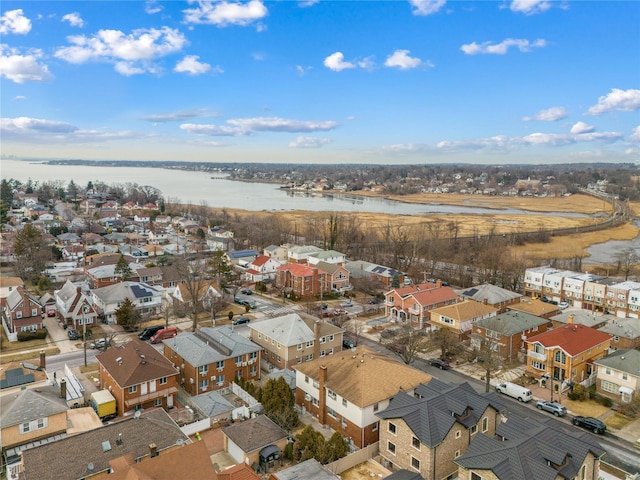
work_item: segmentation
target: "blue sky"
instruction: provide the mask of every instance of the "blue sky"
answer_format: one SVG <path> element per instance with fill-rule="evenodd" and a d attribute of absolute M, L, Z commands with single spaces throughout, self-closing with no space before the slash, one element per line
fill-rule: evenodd
<path fill-rule="evenodd" d="M 355 1 L 247 1 L 154 2 L 120 1 L 3 1 L 0 6 L 1 153 L 3 157 L 252 162 L 412 164 L 461 162 L 491 164 L 601 162 L 628 162 L 640 160 L 640 2 L 519 0 L 470 2 L 433 0 Z"/>

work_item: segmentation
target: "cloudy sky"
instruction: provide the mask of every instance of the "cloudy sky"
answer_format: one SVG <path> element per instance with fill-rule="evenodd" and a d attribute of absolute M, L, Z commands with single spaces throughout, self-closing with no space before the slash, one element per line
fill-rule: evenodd
<path fill-rule="evenodd" d="M 318 163 L 372 163 L 391 164 L 459 162 L 495 164 L 591 162 L 627 162 L 640 160 L 640 2 L 521 0 L 467 2 L 446 0 L 344 1 L 307 0 L 295 1 L 172 1 L 3 1 L 0 6 L 1 153 L 3 157 Z"/>

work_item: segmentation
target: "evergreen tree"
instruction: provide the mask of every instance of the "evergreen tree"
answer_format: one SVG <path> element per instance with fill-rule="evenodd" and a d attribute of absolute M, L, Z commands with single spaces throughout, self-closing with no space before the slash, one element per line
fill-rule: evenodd
<path fill-rule="evenodd" d="M 295 409 L 295 398 L 291 389 L 283 377 L 280 377 L 276 380 L 272 379 L 268 380 L 262 393 L 261 400 L 265 413 L 268 417 L 285 430 L 290 431 L 298 425 L 299 420 L 297 412 Z"/>
<path fill-rule="evenodd" d="M 128 263 L 124 257 L 124 255 L 121 255 L 118 261 L 114 270 L 114 274 L 121 277 L 124 281 L 125 280 L 130 277 L 132 272 L 130 267 Z"/>
<path fill-rule="evenodd" d="M 138 328 L 142 320 L 141 315 L 129 298 L 125 298 L 121 305 L 121 307 L 115 311 L 116 321 L 117 324 L 122 326 L 127 331 L 136 331 Z"/>

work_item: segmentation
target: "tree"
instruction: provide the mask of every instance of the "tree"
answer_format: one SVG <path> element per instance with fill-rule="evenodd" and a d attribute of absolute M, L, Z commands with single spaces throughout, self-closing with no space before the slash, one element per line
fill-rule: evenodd
<path fill-rule="evenodd" d="M 117 324 L 122 326 L 127 332 L 136 331 L 139 327 L 142 319 L 141 315 L 129 298 L 125 298 L 121 305 L 121 307 L 115 311 L 116 321 Z"/>
<path fill-rule="evenodd" d="M 171 301 L 167 298 L 163 297 L 161 305 L 160 310 L 161 315 L 164 320 L 165 328 L 167 328 L 171 317 L 174 313 L 174 309 Z"/>
<path fill-rule="evenodd" d="M 295 409 L 295 398 L 291 389 L 283 377 L 279 377 L 277 380 L 269 379 L 263 389 L 261 401 L 266 415 L 283 429 L 290 431 L 297 426 L 299 421 L 297 412 Z"/>
<path fill-rule="evenodd" d="M 504 359 L 498 353 L 496 344 L 486 339 L 482 339 L 480 343 L 480 347 L 478 351 L 478 360 L 481 364 L 484 370 L 485 388 L 485 392 L 489 392 L 491 388 L 490 381 L 492 373 L 502 368 L 503 361 Z"/>
<path fill-rule="evenodd" d="M 415 329 L 409 326 L 403 326 L 395 335 L 385 338 L 381 338 L 381 343 L 399 356 L 402 361 L 408 365 L 414 362 L 417 357 L 417 353 L 424 350 L 428 345 L 428 339 L 423 332 Z"/>
<path fill-rule="evenodd" d="M 440 358 L 445 359 L 448 354 L 453 354 L 460 350 L 461 345 L 458 339 L 448 328 L 444 327 L 443 328 L 439 328 L 432 332 L 429 339 L 431 346 L 440 349 L 441 353 Z"/>
<path fill-rule="evenodd" d="M 343 435 L 338 432 L 334 432 L 327 443 L 327 454 L 326 463 L 330 463 L 335 461 L 345 456 L 349 453 L 349 446 Z"/>
<path fill-rule="evenodd" d="M 39 277 L 51 255 L 51 250 L 47 248 L 46 243 L 40 231 L 28 222 L 16 235 L 14 245 L 14 251 L 16 259 L 14 264 L 14 268 L 16 275 L 24 279 L 33 279 Z"/>
<path fill-rule="evenodd" d="M 192 322 L 192 331 L 196 332 L 199 314 L 204 311 L 204 306 L 202 300 L 206 284 L 204 272 L 205 270 L 205 262 L 199 259 L 188 261 L 182 256 L 176 264 L 176 268 L 185 292 L 185 296 L 184 300 L 187 308 L 187 313 Z"/>
<path fill-rule="evenodd" d="M 640 255 L 635 250 L 631 248 L 627 248 L 616 254 L 615 257 L 618 262 L 618 268 L 624 276 L 624 280 L 627 281 L 629 277 L 634 271 L 638 266 L 640 262 Z"/>
<path fill-rule="evenodd" d="M 115 276 L 120 276 L 124 281 L 131 276 L 132 271 L 128 263 L 123 255 L 121 255 L 115 267 L 114 272 Z"/>
<path fill-rule="evenodd" d="M 321 433 L 317 431 L 309 424 L 297 437 L 294 443 L 294 460 L 300 462 L 313 458 L 315 458 L 322 463 L 321 458 L 326 443 Z"/>

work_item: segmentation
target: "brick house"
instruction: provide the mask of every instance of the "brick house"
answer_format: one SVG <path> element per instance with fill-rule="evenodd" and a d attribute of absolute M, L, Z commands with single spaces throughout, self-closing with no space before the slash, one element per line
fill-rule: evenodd
<path fill-rule="evenodd" d="M 236 333 L 228 326 L 213 328 L 207 327 L 191 332 L 181 332 L 175 337 L 163 341 L 165 357 L 180 369 L 179 384 L 192 396 L 227 387 L 237 378 L 243 378 L 247 380 L 260 380 L 260 362 L 263 349 L 249 340 Z"/>
<path fill-rule="evenodd" d="M 495 434 L 478 433 L 465 453 L 453 461 L 459 466 L 457 478 L 461 480 L 498 480 L 544 480 L 595 479 L 599 478 L 600 459 L 606 452 L 592 437 L 581 432 L 569 431 L 562 425 L 551 419 L 541 422 L 527 418 L 523 419 L 515 415 L 511 415 L 497 426 Z"/>
<path fill-rule="evenodd" d="M 578 324 L 567 324 L 526 339 L 527 350 L 526 374 L 535 378 L 539 378 L 544 375 L 552 376 L 554 380 L 579 383 L 590 377 L 594 373 L 593 362 L 606 355 L 610 346 L 612 336 L 598 330 Z"/>
<path fill-rule="evenodd" d="M 467 339 L 472 330 L 472 326 L 478 321 L 490 319 L 496 317 L 498 310 L 492 306 L 472 300 L 464 300 L 464 301 L 441 307 L 436 308 L 431 310 L 429 324 L 438 328 L 447 328 L 460 340 Z"/>
<path fill-rule="evenodd" d="M 550 327 L 549 320 L 522 312 L 508 311 L 497 316 L 480 320 L 473 325 L 470 344 L 474 348 L 480 349 L 483 341 L 489 342 L 494 350 L 499 356 L 507 361 L 517 360 L 520 355 L 524 356 L 526 350 L 524 340 L 532 336 L 547 331 Z"/>
<path fill-rule="evenodd" d="M 133 410 L 161 407 L 167 410 L 174 406 L 174 397 L 178 390 L 178 381 L 179 371 L 171 362 L 149 344 L 135 338 L 122 346 L 109 348 L 103 353 L 96 355 L 99 369 L 99 381 L 100 389 L 108 389 L 116 399 L 118 416 L 122 416 L 127 412 Z"/>
<path fill-rule="evenodd" d="M 609 319 L 605 325 L 597 327 L 599 331 L 607 333 L 613 336 L 611 346 L 612 349 L 635 349 L 640 348 L 640 321 L 636 318 L 629 317 L 625 318 L 614 317 Z"/>
<path fill-rule="evenodd" d="M 600 394 L 610 398 L 619 403 L 629 403 L 634 396 L 640 393 L 640 370 L 638 367 L 640 364 L 640 350 L 618 350 L 594 362 L 597 370 L 597 374 L 596 391 Z"/>
<path fill-rule="evenodd" d="M 350 443 L 361 448 L 378 441 L 379 430 L 377 413 L 386 409 L 393 397 L 397 396 L 400 390 L 412 395 L 417 386 L 431 380 L 430 375 L 363 346 L 358 346 L 355 351 L 343 351 L 338 354 L 293 366 L 296 373 L 296 404 L 316 417 L 321 425 L 327 425 L 348 438 Z"/>
<path fill-rule="evenodd" d="M 435 282 L 437 283 L 428 282 L 416 285 L 407 286 L 396 288 L 385 293 L 385 315 L 400 323 L 405 323 L 409 322 L 412 327 L 422 329 L 426 327 L 430 319 L 431 311 L 437 308 L 454 304 L 459 301 L 459 296 L 448 286 L 443 287 L 440 281 Z"/>
<path fill-rule="evenodd" d="M 314 265 L 318 270 L 327 274 L 327 282 L 329 285 L 329 290 L 323 290 L 323 293 L 327 291 L 331 292 L 342 293 L 351 290 L 350 277 L 348 270 L 341 264 L 337 264 L 321 261 Z"/>
<path fill-rule="evenodd" d="M 22 286 L 18 286 L 5 298 L 3 320 L 6 324 L 9 333 L 17 334 L 18 332 L 33 331 L 43 328 L 43 317 L 42 306 L 37 298 L 30 293 Z"/>
<path fill-rule="evenodd" d="M 492 437 L 501 420 L 503 405 L 494 393 L 486 394 L 479 394 L 467 383 L 452 386 L 434 379 L 427 384 L 419 385 L 412 396 L 405 391 L 401 391 L 392 399 L 387 408 L 377 414 L 380 419 L 380 453 L 387 468 L 419 471 L 422 477 L 438 479 L 453 478 L 458 469 L 453 460 L 464 454 L 477 433 L 483 433 Z"/>
<path fill-rule="evenodd" d="M 263 361 L 280 369 L 284 369 L 320 358 L 333 355 L 341 351 L 344 330 L 332 324 L 314 318 L 294 313 L 249 324 L 250 338 L 252 342 L 264 349 Z"/>
<path fill-rule="evenodd" d="M 323 293 L 331 291 L 330 275 L 326 272 L 320 269 L 303 264 L 290 263 L 277 268 L 275 281 L 276 287 L 292 294 L 299 298 L 319 296 Z"/>

